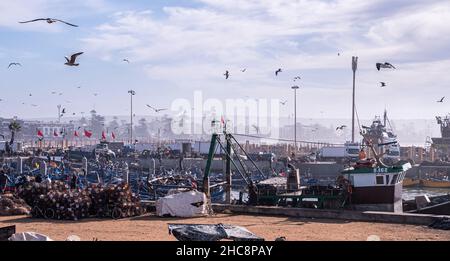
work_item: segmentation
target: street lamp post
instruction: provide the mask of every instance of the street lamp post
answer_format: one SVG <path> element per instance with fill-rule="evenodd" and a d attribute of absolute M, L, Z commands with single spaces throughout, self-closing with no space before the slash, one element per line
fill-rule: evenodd
<path fill-rule="evenodd" d="M 61 105 L 57 105 L 58 111 L 58 123 L 60 123 L 61 115 Z"/>
<path fill-rule="evenodd" d="M 131 110 L 130 117 L 130 146 L 133 142 L 133 96 L 137 93 L 133 90 L 129 90 L 128 92 L 130 95 L 130 106 Z"/>
<path fill-rule="evenodd" d="M 294 90 L 294 148 L 297 153 L 297 100 L 296 96 L 297 97 L 296 93 L 299 88 L 299 86 L 294 86 L 290 87 Z"/>
<path fill-rule="evenodd" d="M 355 76 L 356 74 L 358 57 L 353 56 L 352 59 L 353 80 L 353 81 L 352 108 L 352 143 L 356 142 L 355 141 Z"/>

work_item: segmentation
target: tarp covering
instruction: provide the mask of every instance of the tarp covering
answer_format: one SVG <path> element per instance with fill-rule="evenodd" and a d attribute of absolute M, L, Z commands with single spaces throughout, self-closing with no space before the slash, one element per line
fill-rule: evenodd
<path fill-rule="evenodd" d="M 169 234 L 172 234 L 177 240 L 182 241 L 217 241 L 225 239 L 236 241 L 264 241 L 264 239 L 257 236 L 245 228 L 244 227 L 222 224 L 169 224 Z"/>
<path fill-rule="evenodd" d="M 9 241 L 53 241 L 52 239 L 45 235 L 33 232 L 23 232 L 21 233 L 17 233 L 12 235 L 9 239 Z"/>
<path fill-rule="evenodd" d="M 207 199 L 205 194 L 201 192 L 195 190 L 191 190 L 191 191 L 174 194 L 161 198 L 156 201 L 156 214 L 159 216 L 187 217 L 204 216 L 208 215 L 207 206 Z"/>
<path fill-rule="evenodd" d="M 443 218 L 437 220 L 428 226 L 431 228 L 445 230 L 450 230 L 450 218 L 443 217 Z"/>

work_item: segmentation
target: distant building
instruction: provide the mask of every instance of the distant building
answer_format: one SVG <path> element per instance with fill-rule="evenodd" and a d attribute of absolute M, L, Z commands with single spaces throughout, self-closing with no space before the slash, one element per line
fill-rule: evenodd
<path fill-rule="evenodd" d="M 432 147 L 436 149 L 437 155 L 438 158 L 442 160 L 449 161 L 450 155 L 450 119 L 449 115 L 444 118 L 437 116 L 439 117 L 436 117 L 437 122 L 440 126 L 441 132 L 441 136 L 443 137 L 437 138 L 432 138 Z"/>

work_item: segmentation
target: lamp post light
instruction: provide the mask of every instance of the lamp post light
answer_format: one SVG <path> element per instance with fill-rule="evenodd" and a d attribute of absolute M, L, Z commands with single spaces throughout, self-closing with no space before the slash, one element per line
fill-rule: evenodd
<path fill-rule="evenodd" d="M 130 146 L 133 142 L 133 96 L 137 93 L 133 90 L 129 90 L 128 92 L 130 95 L 130 106 L 131 110 L 130 117 Z"/>
<path fill-rule="evenodd" d="M 290 87 L 294 90 L 294 148 L 297 153 L 297 89 L 299 89 L 299 86 L 294 86 Z"/>

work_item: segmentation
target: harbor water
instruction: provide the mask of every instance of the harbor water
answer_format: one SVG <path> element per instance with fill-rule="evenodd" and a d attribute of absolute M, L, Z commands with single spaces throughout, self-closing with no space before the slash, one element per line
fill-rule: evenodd
<path fill-rule="evenodd" d="M 415 198 L 416 196 L 425 195 L 430 196 L 428 197 L 434 196 L 438 196 L 443 195 L 450 194 L 450 188 L 433 188 L 413 187 L 406 187 L 408 188 L 403 188 L 403 193 L 402 198 L 405 200 L 411 200 Z"/>

